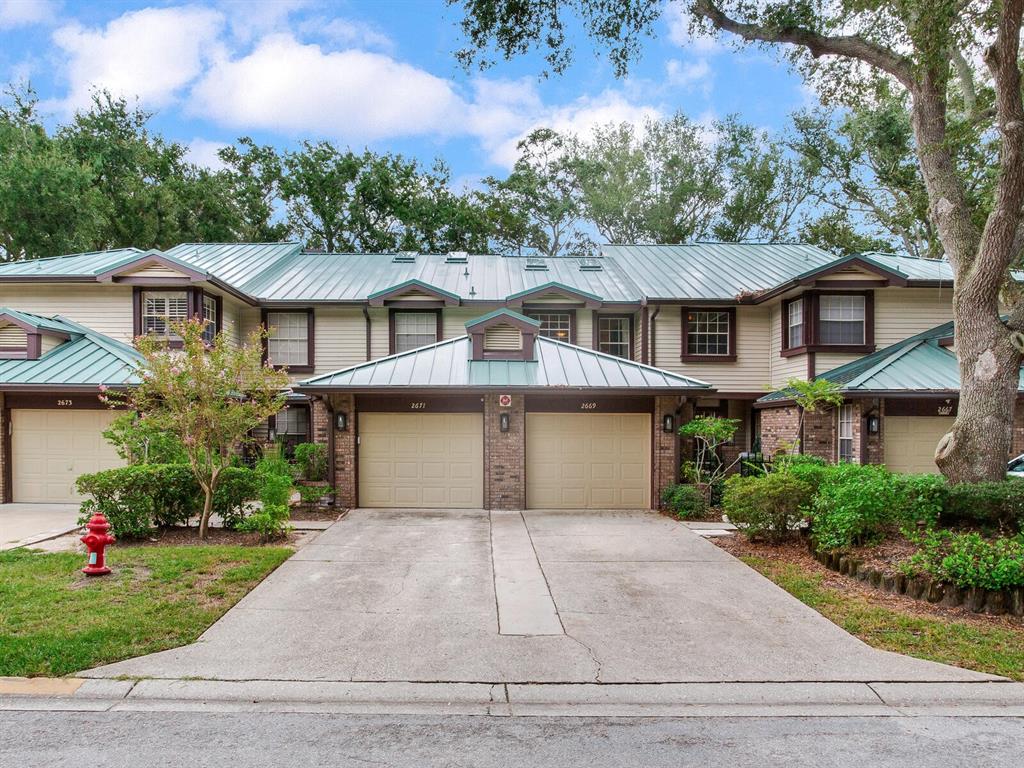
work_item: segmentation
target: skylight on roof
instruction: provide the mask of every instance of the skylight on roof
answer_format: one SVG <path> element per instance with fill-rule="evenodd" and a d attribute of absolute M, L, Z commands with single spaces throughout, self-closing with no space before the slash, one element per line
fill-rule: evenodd
<path fill-rule="evenodd" d="M 590 258 L 581 258 L 579 261 L 579 268 L 581 272 L 594 272 L 603 270 L 603 265 L 599 260 Z"/>
<path fill-rule="evenodd" d="M 417 254 L 415 251 L 402 251 L 395 254 L 392 260 L 392 263 L 415 263 Z"/>
<path fill-rule="evenodd" d="M 546 262 L 543 258 L 535 257 L 528 257 L 526 261 L 525 270 L 528 271 L 548 271 L 548 266 Z"/>
<path fill-rule="evenodd" d="M 447 254 L 445 261 L 446 263 L 455 264 L 464 264 L 468 263 L 468 253 L 465 251 L 452 251 Z"/>

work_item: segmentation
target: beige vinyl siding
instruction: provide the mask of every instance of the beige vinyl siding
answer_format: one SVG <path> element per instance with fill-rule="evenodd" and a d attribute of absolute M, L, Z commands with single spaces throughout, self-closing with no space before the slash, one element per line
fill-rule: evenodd
<path fill-rule="evenodd" d="M 635 361 L 642 362 L 642 311 L 633 314 L 633 332 L 634 336 L 633 353 L 633 358 Z"/>
<path fill-rule="evenodd" d="M 706 363 L 682 361 L 682 325 L 681 308 L 677 306 L 663 306 L 654 323 L 655 345 L 655 366 L 706 381 L 723 393 L 734 392 L 768 392 L 772 380 L 770 351 L 769 308 L 760 306 L 738 306 L 736 314 L 736 362 Z"/>
<path fill-rule="evenodd" d="M 388 356 L 390 351 L 389 312 L 387 308 L 372 308 L 368 310 L 371 323 L 371 359 L 375 359 Z"/>
<path fill-rule="evenodd" d="M 0 305 L 46 316 L 60 315 L 86 326 L 95 331 L 129 343 L 133 340 L 133 320 L 132 287 L 125 285 L 5 283 L 0 283 Z"/>
<path fill-rule="evenodd" d="M 261 310 L 257 307 L 241 306 L 238 311 L 238 329 L 240 338 L 248 338 L 249 335 L 260 328 L 261 318 Z"/>
<path fill-rule="evenodd" d="M 366 334 L 365 319 L 359 307 L 316 307 L 314 311 L 315 343 L 315 375 L 331 372 L 358 364 L 366 360 Z"/>
<path fill-rule="evenodd" d="M 770 355 L 771 388 L 774 390 L 784 386 L 787 381 L 792 378 L 806 379 L 807 369 L 807 355 L 801 355 L 786 357 L 781 357 L 781 303 L 777 303 L 771 306 L 769 314 Z"/>
<path fill-rule="evenodd" d="M 40 354 L 44 355 L 53 349 L 65 342 L 65 340 L 61 338 L 46 334 L 41 334 L 41 340 Z"/>
<path fill-rule="evenodd" d="M 862 271 L 856 268 L 852 268 L 848 270 L 844 270 L 825 276 L 818 278 L 817 284 L 826 284 L 837 281 L 842 282 L 854 280 L 867 282 L 881 280 L 880 276 L 874 273 Z"/>
<path fill-rule="evenodd" d="M 444 340 L 467 335 L 466 323 L 499 308 L 499 305 L 493 306 L 476 306 L 443 308 L 442 313 L 442 328 Z"/>
<path fill-rule="evenodd" d="M 875 291 L 875 343 L 878 348 L 883 348 L 911 336 L 952 320 L 952 288 L 884 288 Z"/>
<path fill-rule="evenodd" d="M 222 304 L 221 331 L 231 343 L 238 345 L 247 340 L 243 325 L 242 319 L 247 306 L 238 300 L 228 296 L 222 296 Z M 256 310 L 256 322 L 258 325 L 258 310 Z"/>
<path fill-rule="evenodd" d="M 167 278 L 180 278 L 187 277 L 186 273 L 158 264 L 152 264 L 137 270 L 125 273 L 133 277 L 158 278 L 164 279 Z"/>

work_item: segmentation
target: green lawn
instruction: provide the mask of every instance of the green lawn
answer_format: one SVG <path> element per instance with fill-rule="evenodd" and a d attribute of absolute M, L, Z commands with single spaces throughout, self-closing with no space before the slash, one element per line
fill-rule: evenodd
<path fill-rule="evenodd" d="M 80 572 L 85 557 L 72 553 L 35 553 L 23 550 L 0 553 L 0 676 L 61 676 L 98 665 L 188 644 L 293 553 L 288 548 L 217 546 L 148 547 L 119 545 L 108 551 L 108 563 L 115 569 L 111 576 L 87 578 Z"/>
<path fill-rule="evenodd" d="M 823 585 L 821 574 L 809 573 L 796 564 L 745 555 L 742 560 L 812 608 L 873 647 L 1024 681 L 1024 627 L 990 623 L 959 621 L 938 616 L 928 617 L 872 604 L 863 598 L 842 593 Z"/>

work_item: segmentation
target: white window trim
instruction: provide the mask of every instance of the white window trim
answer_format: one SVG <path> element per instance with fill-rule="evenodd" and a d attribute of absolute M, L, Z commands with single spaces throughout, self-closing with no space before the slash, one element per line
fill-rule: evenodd
<path fill-rule="evenodd" d="M 394 353 L 397 354 L 438 342 L 437 325 L 437 314 L 433 312 L 411 312 L 396 310 L 394 314 Z M 414 318 L 416 325 L 413 330 L 401 330 L 401 323 L 407 320 L 411 322 Z M 410 347 L 400 343 L 400 338 L 421 337 Z M 418 343 L 429 336 L 430 340 Z"/>
<path fill-rule="evenodd" d="M 853 462 L 855 457 L 854 420 L 854 409 L 852 404 L 844 404 L 837 407 L 837 461 L 844 461 Z M 843 441 L 849 441 L 849 452 L 848 456 L 844 457 L 843 452 Z M 844 424 L 848 429 L 848 435 L 844 435 Z"/>
<path fill-rule="evenodd" d="M 309 358 L 309 314 L 305 311 L 275 311 L 268 311 L 266 315 L 267 331 L 267 358 L 272 365 L 290 368 L 304 368 L 311 367 L 313 363 Z M 275 342 L 301 343 L 302 355 L 302 361 L 289 360 L 283 361 L 276 358 L 273 349 Z M 284 328 L 279 317 L 285 315 L 297 317 L 301 317 L 301 323 L 292 325 L 288 328 Z M 283 329 L 288 335 L 280 335 Z"/>
<path fill-rule="evenodd" d="M 786 308 L 787 316 L 787 348 L 798 348 L 805 345 L 805 328 L 803 306 L 803 298 L 799 298 L 789 302 Z M 797 343 L 793 343 L 793 330 L 798 327 L 800 328 L 800 341 Z M 799 316 L 798 322 L 794 322 L 794 308 Z"/>
<path fill-rule="evenodd" d="M 172 332 L 171 324 L 175 322 L 183 322 L 187 320 L 189 315 L 189 293 L 185 291 L 148 290 L 142 292 L 140 299 L 140 330 L 143 335 L 153 334 L 172 340 L 180 340 L 180 336 Z M 168 301 L 182 302 L 183 310 L 180 314 L 176 312 L 172 313 Z M 154 306 L 153 311 L 148 311 L 148 305 L 150 301 L 163 303 L 163 307 Z M 150 326 L 152 325 L 162 324 L 162 331 Z"/>

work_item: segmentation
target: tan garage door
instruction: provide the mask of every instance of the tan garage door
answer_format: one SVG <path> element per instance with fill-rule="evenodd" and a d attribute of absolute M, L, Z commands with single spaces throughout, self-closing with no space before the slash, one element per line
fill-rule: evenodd
<path fill-rule="evenodd" d="M 103 438 L 102 432 L 117 415 L 111 410 L 51 410 L 13 409 L 11 413 L 12 423 L 11 445 L 12 451 L 12 497 L 14 502 L 77 502 L 82 500 L 75 490 L 75 480 L 79 475 L 119 466 L 123 463 L 112 446 Z"/>
<path fill-rule="evenodd" d="M 536 509 L 646 509 L 650 507 L 651 466 L 651 418 L 649 414 L 532 413 L 526 415 L 526 507 Z"/>
<path fill-rule="evenodd" d="M 365 507 L 456 508 L 483 508 L 483 419 L 480 413 L 362 413 L 358 415 L 359 431 L 359 505 Z"/>
<path fill-rule="evenodd" d="M 884 420 L 885 464 L 892 471 L 912 473 L 938 473 L 938 469 L 934 462 L 934 452 L 940 438 L 950 430 L 954 421 L 953 417 L 886 416 Z"/>

